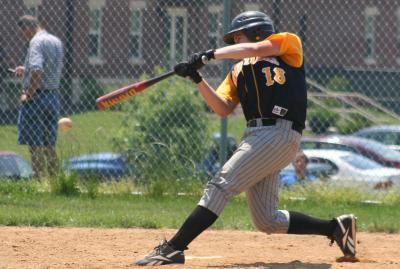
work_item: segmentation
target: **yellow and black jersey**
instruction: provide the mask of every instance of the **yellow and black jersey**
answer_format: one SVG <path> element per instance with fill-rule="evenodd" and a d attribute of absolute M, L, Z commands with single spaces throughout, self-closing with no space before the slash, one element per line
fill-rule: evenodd
<path fill-rule="evenodd" d="M 306 114 L 307 98 L 304 67 L 303 62 L 303 53 L 301 41 L 299 37 L 292 33 L 280 33 L 269 36 L 267 39 L 280 45 L 280 52 L 278 57 L 257 57 L 247 58 L 235 64 L 226 78 L 217 89 L 217 94 L 228 101 L 238 104 L 240 102 L 247 121 L 257 118 L 283 118 L 295 122 L 304 128 L 305 124 Z"/>

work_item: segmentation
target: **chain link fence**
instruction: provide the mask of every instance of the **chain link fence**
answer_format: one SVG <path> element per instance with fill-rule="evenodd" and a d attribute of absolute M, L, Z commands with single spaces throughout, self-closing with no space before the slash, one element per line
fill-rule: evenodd
<path fill-rule="evenodd" d="M 1 150 L 15 151 L 29 161 L 30 156 L 25 146 L 18 146 L 16 140 L 16 127 L 22 84 L 6 70 L 23 64 L 28 45 L 18 33 L 16 24 L 19 17 L 25 14 L 36 16 L 44 28 L 61 39 L 65 49 L 64 65 L 60 91 L 62 107 L 61 116 L 72 118 L 73 128 L 67 133 L 59 133 L 57 151 L 61 162 L 73 157 L 104 152 L 114 152 L 122 155 L 133 178 L 140 180 L 197 177 L 206 179 L 219 167 L 221 158 L 229 157 L 239 140 L 245 125 L 240 108 L 227 120 L 216 117 L 206 106 L 190 81 L 173 77 L 148 89 L 124 103 L 106 111 L 96 111 L 95 98 L 122 86 L 169 71 L 176 63 L 186 59 L 192 53 L 223 46 L 222 36 L 234 16 L 246 10 L 258 10 L 269 14 L 280 32 L 293 32 L 300 36 L 303 42 L 308 89 L 309 107 L 303 146 L 316 170 L 321 169 L 333 177 L 342 175 L 346 177 L 353 173 L 358 180 L 400 184 L 400 154 L 395 151 L 400 144 L 400 128 L 393 127 L 399 123 L 400 41 L 400 1 L 372 0 L 273 0 L 269 1 L 243 0 L 206 0 L 202 1 L 184 0 L 2 0 L 0 12 L 0 140 Z M 229 70 L 232 61 L 215 61 L 204 67 L 203 74 L 214 87 L 218 86 Z M 358 135 L 384 142 L 387 146 L 362 140 L 340 138 L 330 139 L 313 138 L 335 134 L 350 135 L 366 127 L 385 124 L 393 126 L 364 132 Z M 357 152 L 374 160 L 363 159 L 357 155 L 327 154 L 326 148 Z M 101 155 L 86 157 L 87 163 L 101 159 Z M 84 159 L 73 159 L 78 163 Z"/>

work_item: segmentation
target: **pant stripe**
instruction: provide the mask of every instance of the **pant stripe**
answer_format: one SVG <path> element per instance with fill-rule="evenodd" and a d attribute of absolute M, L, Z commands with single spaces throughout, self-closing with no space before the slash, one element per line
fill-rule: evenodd
<path fill-rule="evenodd" d="M 209 209 L 218 215 L 222 212 L 226 204 L 230 198 L 239 193 L 245 191 L 249 194 L 251 203 L 253 219 L 258 227 L 265 227 L 264 230 L 283 230 L 287 225 L 288 221 L 284 213 L 277 211 L 277 207 L 279 184 L 278 172 L 290 162 L 296 153 L 301 135 L 291 129 L 291 122 L 283 120 L 272 126 L 246 129 L 244 137 L 240 144 L 238 149 L 234 154 L 212 180 L 209 184 L 199 204 Z M 267 227 L 266 222 L 272 221 Z"/>

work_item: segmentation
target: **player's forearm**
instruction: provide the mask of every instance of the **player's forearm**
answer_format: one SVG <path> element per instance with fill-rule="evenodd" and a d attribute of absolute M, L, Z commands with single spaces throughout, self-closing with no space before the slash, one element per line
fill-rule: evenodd
<path fill-rule="evenodd" d="M 267 40 L 255 43 L 245 43 L 237 44 L 216 49 L 214 53 L 215 59 L 241 59 L 251 57 L 257 57 L 278 56 L 280 49 L 280 45 Z"/>
<path fill-rule="evenodd" d="M 30 76 L 29 84 L 27 89 L 25 89 L 27 95 L 32 96 L 36 91 L 39 87 L 40 80 L 42 79 L 42 72 L 40 71 L 31 71 Z"/>
<path fill-rule="evenodd" d="M 235 106 L 235 105 L 232 104 L 226 101 L 217 95 L 216 93 L 207 82 L 203 80 L 198 84 L 197 85 L 200 92 L 206 102 L 211 109 L 217 114 L 222 117 L 225 117 L 229 115 L 233 110 Z"/>

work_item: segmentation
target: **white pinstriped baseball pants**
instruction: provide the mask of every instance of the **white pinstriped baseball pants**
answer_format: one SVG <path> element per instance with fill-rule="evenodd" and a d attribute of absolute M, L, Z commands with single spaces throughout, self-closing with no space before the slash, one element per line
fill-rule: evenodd
<path fill-rule="evenodd" d="M 279 172 L 292 161 L 299 147 L 301 135 L 291 128 L 292 122 L 285 120 L 278 119 L 276 125 L 272 126 L 252 127 L 246 129 L 240 145 L 231 158 L 226 162 L 222 168 L 208 184 L 198 205 L 205 207 L 219 216 L 222 212 L 227 202 L 234 196 L 245 191 L 253 222 L 258 230 L 268 233 L 286 233 L 289 225 L 289 215 L 288 211 L 282 210 L 278 210 L 279 178 Z"/>

